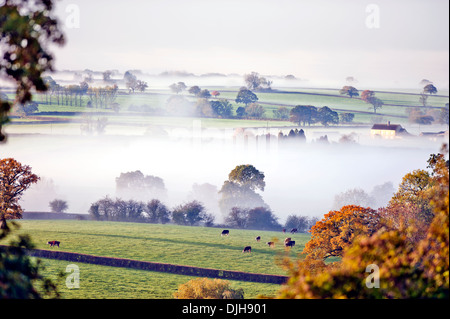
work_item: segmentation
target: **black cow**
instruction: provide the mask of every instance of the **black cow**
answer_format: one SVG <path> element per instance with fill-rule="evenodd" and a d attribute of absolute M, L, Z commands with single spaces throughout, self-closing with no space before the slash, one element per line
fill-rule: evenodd
<path fill-rule="evenodd" d="M 261 238 L 262 237 L 258 236 L 255 238 L 258 243 L 261 239 Z"/>
<path fill-rule="evenodd" d="M 284 227 L 282 230 L 283 233 L 286 233 L 286 229 Z"/>
<path fill-rule="evenodd" d="M 295 241 L 290 241 L 286 243 L 285 242 L 285 247 L 291 247 L 295 246 Z"/>
<path fill-rule="evenodd" d="M 221 236 L 228 236 L 229 234 L 229 230 L 223 230 L 221 234 Z"/>
<path fill-rule="evenodd" d="M 49 247 L 57 246 L 59 249 L 60 242 L 58 241 L 48 241 L 47 244 L 51 246 Z"/>
<path fill-rule="evenodd" d="M 291 234 L 297 233 L 298 232 L 297 228 L 292 228 L 294 229 L 291 229 L 290 233 L 291 231 Z"/>
<path fill-rule="evenodd" d="M 249 252 L 251 253 L 251 246 L 247 246 L 243 249 L 242 253 Z"/>

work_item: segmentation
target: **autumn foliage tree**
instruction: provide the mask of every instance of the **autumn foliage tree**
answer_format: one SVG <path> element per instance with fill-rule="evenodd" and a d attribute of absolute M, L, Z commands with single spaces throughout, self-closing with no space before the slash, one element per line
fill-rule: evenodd
<path fill-rule="evenodd" d="M 19 201 L 22 196 L 24 191 L 39 180 L 39 177 L 31 172 L 31 167 L 20 163 L 12 158 L 0 159 L 0 229 L 7 229 L 6 219 L 21 219 L 23 210 L 19 204 Z"/>
<path fill-rule="evenodd" d="M 376 97 L 375 96 L 375 92 L 370 90 L 364 90 L 361 94 L 361 100 L 362 100 L 369 104 L 373 104 L 372 105 L 373 108 L 375 114 L 377 110 L 383 106 L 383 101 Z"/>
<path fill-rule="evenodd" d="M 379 215 L 374 209 L 353 205 L 344 206 L 338 211 L 331 211 L 327 214 L 311 228 L 311 239 L 306 244 L 303 253 L 307 254 L 311 257 L 317 259 L 324 259 L 335 256 L 341 257 L 345 248 L 351 245 L 354 239 L 360 235 L 371 236 L 379 228 Z"/>
<path fill-rule="evenodd" d="M 292 274 L 288 282 L 279 292 L 276 298 L 308 298 L 312 299 L 333 298 L 390 298 L 449 298 L 449 174 L 448 162 L 443 158 L 447 148 L 444 147 L 442 154 L 432 155 L 428 161 L 432 180 L 432 185 L 429 189 L 430 202 L 434 215 L 433 219 L 427 230 L 425 238 L 416 243 L 412 243 L 408 238 L 408 232 L 414 232 L 414 226 L 400 227 L 396 229 L 383 226 L 371 236 L 363 235 L 356 237 L 352 244 L 343 249 L 341 261 L 330 266 L 309 257 L 295 262 L 285 260 L 284 264 Z M 375 288 L 367 283 L 371 280 L 367 269 L 368 265 L 377 266 L 379 287 Z"/>
<path fill-rule="evenodd" d="M 176 299 L 244 299 L 244 291 L 241 289 L 234 289 L 230 288 L 230 283 L 227 281 L 219 279 L 198 278 L 190 280 L 186 283 L 179 286 L 178 291 L 173 294 Z"/>

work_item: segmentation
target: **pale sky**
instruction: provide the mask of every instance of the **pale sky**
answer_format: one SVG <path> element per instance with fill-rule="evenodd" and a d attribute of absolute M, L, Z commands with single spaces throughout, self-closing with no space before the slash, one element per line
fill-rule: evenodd
<path fill-rule="evenodd" d="M 145 1 L 83 0 L 57 1 L 56 9 L 57 15 L 64 26 L 67 42 L 63 48 L 54 49 L 57 69 L 87 69 L 98 70 L 117 69 L 122 72 L 131 69 L 140 69 L 153 75 L 168 70 L 182 70 L 198 74 L 215 72 L 244 74 L 254 71 L 267 75 L 281 75 L 292 74 L 297 77 L 320 81 L 330 79 L 341 81 L 351 75 L 361 81 L 405 85 L 416 85 L 423 78 L 433 81 L 437 86 L 448 89 L 449 67 L 449 0 L 376 0 L 372 1 L 354 0 L 322 0 L 318 1 L 284 0 L 149 0 Z"/>

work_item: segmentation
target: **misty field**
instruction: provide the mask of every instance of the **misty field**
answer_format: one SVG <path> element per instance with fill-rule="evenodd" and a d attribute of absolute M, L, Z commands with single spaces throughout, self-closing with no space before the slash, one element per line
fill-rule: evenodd
<path fill-rule="evenodd" d="M 256 92 L 258 99 L 257 103 L 261 105 L 265 111 L 263 119 L 226 119 L 202 118 L 202 121 L 208 122 L 207 126 L 220 128 L 225 127 L 283 126 L 290 126 L 294 125 L 286 120 L 275 120 L 273 111 L 281 107 L 291 108 L 297 105 L 311 105 L 318 107 L 327 106 L 339 113 L 350 112 L 355 114 L 354 123 L 363 124 L 369 124 L 375 121 L 390 121 L 403 124 L 408 122 L 408 109 L 422 106 L 420 100 L 420 90 L 403 90 L 396 92 L 388 90 L 376 91 L 376 96 L 380 98 L 384 103 L 383 107 L 374 114 L 372 105 L 366 103 L 357 97 L 351 98 L 340 94 L 338 89 L 313 88 L 281 89 L 270 92 Z M 158 112 L 164 112 L 168 100 L 174 95 L 186 98 L 188 101 L 195 102 L 197 98 L 186 92 L 178 94 L 172 93 L 168 90 L 148 88 L 147 92 L 130 94 L 125 91 L 119 91 L 115 101 L 119 106 L 119 111 L 115 112 L 110 108 L 90 108 L 83 106 L 74 106 L 63 103 L 57 104 L 53 98 L 47 104 L 43 95 L 37 95 L 35 101 L 39 103 L 38 112 L 26 118 L 13 119 L 12 123 L 17 122 L 44 123 L 44 121 L 84 121 L 83 115 L 94 114 L 95 117 L 102 116 L 108 117 L 108 125 L 161 125 L 176 126 L 185 123 L 184 119 L 176 116 L 158 116 Z M 238 107 L 244 105 L 234 102 L 239 88 L 229 87 L 207 87 L 211 90 L 216 90 L 221 93 L 218 98 L 213 98 L 209 100 L 227 100 L 232 104 L 234 116 Z M 431 107 L 442 108 L 448 101 L 448 91 L 440 91 L 437 96 L 429 95 L 427 103 Z M 150 112 L 139 112 L 130 107 L 144 107 Z M 83 105 L 87 103 L 88 97 L 84 96 Z M 192 118 L 184 118 L 191 122 Z"/>
<path fill-rule="evenodd" d="M 309 238 L 309 234 L 285 234 L 281 232 L 231 229 L 228 237 L 222 237 L 220 228 L 195 227 L 171 225 L 89 221 L 33 220 L 19 220 L 21 227 L 16 233 L 28 233 L 37 249 L 59 249 L 47 247 L 47 240 L 57 240 L 61 242 L 59 250 L 100 256 L 104 256 L 218 269 L 270 274 L 288 275 L 278 264 L 278 260 L 287 255 L 295 260 Z M 87 291 L 83 292 L 66 289 L 67 298 L 171 298 L 171 294 L 178 285 L 194 278 L 184 276 L 119 268 L 82 264 L 80 272 Z M 245 290 L 247 298 L 252 298 L 260 294 L 273 294 L 279 287 L 279 285 L 236 282 L 232 284 Z M 48 267 L 45 274 L 54 279 L 59 271 L 64 271 L 69 262 L 50 260 L 43 260 Z M 296 245 L 288 253 L 282 244 L 286 236 L 296 241 Z M 242 248 L 248 245 L 252 246 L 252 254 L 242 254 Z M 267 247 L 266 242 L 279 239 L 279 243 L 273 248 Z M 256 243 L 255 236 L 261 236 L 261 241 Z"/>

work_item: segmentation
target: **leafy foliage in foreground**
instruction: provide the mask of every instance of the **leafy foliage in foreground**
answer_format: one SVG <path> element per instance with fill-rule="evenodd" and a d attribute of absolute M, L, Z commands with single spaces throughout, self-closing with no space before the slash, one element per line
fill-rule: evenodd
<path fill-rule="evenodd" d="M 244 293 L 243 289 L 235 289 L 230 288 L 230 283 L 227 281 L 219 279 L 198 278 L 190 280 L 186 283 L 179 286 L 178 291 L 173 294 L 176 299 L 244 299 Z"/>
<path fill-rule="evenodd" d="M 433 171 L 431 175 L 433 180 L 432 186 L 429 190 L 430 198 L 430 203 L 433 209 L 434 217 L 426 232 L 426 236 L 416 244 L 410 241 L 407 234 L 415 231 L 412 225 L 407 228 L 400 226 L 396 228 L 385 225 L 371 236 L 363 235 L 356 237 L 352 244 L 344 248 L 341 262 L 325 265 L 323 260 L 314 258 L 308 255 L 305 259 L 293 262 L 288 259 L 284 260 L 284 266 L 291 272 L 291 276 L 286 286 L 281 289 L 277 298 L 429 298 L 449 298 L 449 185 L 448 164 L 442 154 L 430 156 L 429 166 Z M 378 269 L 379 288 L 368 285 L 368 279 L 373 280 L 367 269 L 368 265 L 376 265 Z M 443 153 L 447 151 L 445 146 Z"/>

